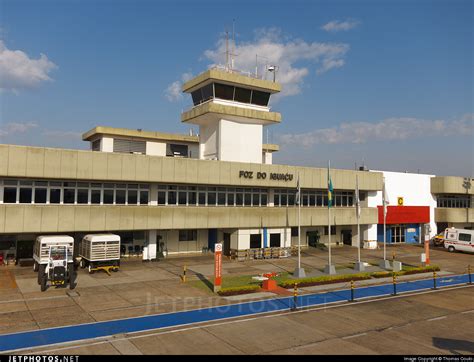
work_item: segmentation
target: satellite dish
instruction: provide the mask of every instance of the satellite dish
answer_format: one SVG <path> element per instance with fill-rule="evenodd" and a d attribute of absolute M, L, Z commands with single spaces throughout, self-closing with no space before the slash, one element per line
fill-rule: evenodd
<path fill-rule="evenodd" d="M 273 65 L 269 65 L 266 70 L 272 73 L 273 73 L 273 82 L 275 82 L 276 78 L 275 80 L 276 76 L 277 66 Z"/>

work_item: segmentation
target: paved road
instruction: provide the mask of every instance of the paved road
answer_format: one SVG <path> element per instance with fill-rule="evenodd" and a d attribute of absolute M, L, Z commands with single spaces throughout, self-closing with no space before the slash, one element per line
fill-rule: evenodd
<path fill-rule="evenodd" d="M 0 351 L 8 351 L 95 338 L 127 333 L 135 333 L 145 331 L 219 320 L 249 316 L 264 313 L 272 313 L 286 311 L 293 306 L 293 298 L 277 298 L 279 299 L 266 300 L 180 312 L 101 322 L 9 334 L 0 335 Z M 297 305 L 301 307 L 307 307 L 347 301 L 350 297 L 350 290 L 341 290 L 323 293 L 298 296 Z M 366 298 L 390 295 L 393 291 L 392 285 L 387 285 L 372 286 L 356 289 L 355 298 Z M 431 279 L 399 283 L 397 287 L 398 293 L 428 290 L 434 286 Z M 445 287 L 464 284 L 469 280 L 467 275 L 440 277 L 437 282 L 438 287 Z"/>
<path fill-rule="evenodd" d="M 425 355 L 454 354 L 474 354 L 474 342 L 472 334 L 474 327 L 474 288 L 467 286 L 435 291 L 427 291 L 413 295 L 401 295 L 338 305 L 318 307 L 315 309 L 261 316 L 256 316 L 238 320 L 223 321 L 211 324 L 137 334 L 116 336 L 93 342 L 82 342 L 67 346 L 53 347 L 45 347 L 29 352 L 45 354 L 66 354 L 70 355 L 85 354 L 408 354 Z"/>

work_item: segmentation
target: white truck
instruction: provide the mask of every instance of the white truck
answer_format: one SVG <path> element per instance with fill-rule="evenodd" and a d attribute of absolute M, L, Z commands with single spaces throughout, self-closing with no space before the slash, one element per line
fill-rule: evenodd
<path fill-rule="evenodd" d="M 444 247 L 447 248 L 449 252 L 459 251 L 474 252 L 474 230 L 459 229 L 453 228 L 446 228 L 444 234 Z"/>
<path fill-rule="evenodd" d="M 33 254 L 34 264 L 34 271 L 38 273 L 38 283 L 41 287 L 41 291 L 46 291 L 49 280 L 51 285 L 58 286 L 64 286 L 69 284 L 70 289 L 74 289 L 76 285 L 76 274 L 73 255 L 74 241 L 72 237 L 65 235 L 47 235 L 37 237 L 35 242 Z"/>
<path fill-rule="evenodd" d="M 110 275 L 109 271 L 111 270 L 117 272 L 120 266 L 120 244 L 121 240 L 119 235 L 111 234 L 89 234 L 84 236 L 81 242 L 79 250 L 80 264 L 81 268 L 88 268 L 89 273 L 93 273 L 98 270 L 104 270 Z"/>

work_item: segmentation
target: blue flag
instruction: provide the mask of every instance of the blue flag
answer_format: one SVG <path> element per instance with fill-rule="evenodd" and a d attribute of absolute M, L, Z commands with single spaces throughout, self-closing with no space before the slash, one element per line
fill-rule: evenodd
<path fill-rule="evenodd" d="M 329 168 L 328 170 L 328 208 L 333 207 L 333 192 L 334 194 L 332 182 L 331 178 L 329 174 Z"/>

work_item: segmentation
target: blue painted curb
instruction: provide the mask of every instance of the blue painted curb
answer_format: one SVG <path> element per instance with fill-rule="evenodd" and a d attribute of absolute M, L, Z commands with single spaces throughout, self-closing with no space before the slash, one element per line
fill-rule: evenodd
<path fill-rule="evenodd" d="M 193 310 L 108 321 L 37 330 L 0 335 L 0 352 L 10 351 L 41 346 L 127 333 L 138 332 L 157 329 L 218 320 L 286 310 L 291 309 L 293 305 L 293 297 L 280 298 Z M 298 308 L 308 307 L 350 300 L 350 289 L 322 293 L 302 295 L 297 298 Z M 362 287 L 355 289 L 355 299 L 383 296 L 393 294 L 393 287 L 391 283 L 382 285 Z M 428 279 L 402 282 L 397 284 L 397 293 L 419 291 L 433 288 L 433 279 Z M 437 288 L 468 283 L 468 274 L 437 278 Z"/>

